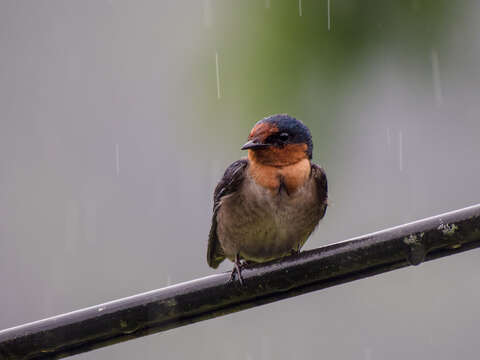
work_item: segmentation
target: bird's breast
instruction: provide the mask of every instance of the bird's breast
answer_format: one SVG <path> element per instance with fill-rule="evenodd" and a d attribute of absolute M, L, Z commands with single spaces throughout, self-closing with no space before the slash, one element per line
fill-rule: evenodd
<path fill-rule="evenodd" d="M 248 169 L 248 175 L 254 180 L 256 184 L 274 193 L 278 193 L 284 188 L 288 194 L 292 194 L 305 184 L 310 175 L 311 167 L 310 161 L 307 158 L 290 165 L 279 167 L 266 165 L 256 162 L 250 162 L 250 165 Z"/>
<path fill-rule="evenodd" d="M 238 192 L 223 199 L 218 216 L 218 235 L 226 256 L 232 259 L 238 252 L 244 259 L 261 262 L 284 256 L 301 247 L 315 227 L 320 219 L 319 204 L 317 204 L 316 187 L 312 178 L 304 174 L 310 174 L 310 164 L 308 160 L 308 173 L 303 168 L 305 164 L 281 171 L 268 169 L 272 174 L 264 174 L 260 177 L 255 177 L 255 172 L 247 171 L 247 175 Z M 282 189 L 282 180 L 285 187 Z"/>

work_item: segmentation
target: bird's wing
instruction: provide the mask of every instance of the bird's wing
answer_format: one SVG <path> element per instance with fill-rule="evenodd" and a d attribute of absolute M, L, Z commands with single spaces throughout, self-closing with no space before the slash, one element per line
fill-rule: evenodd
<path fill-rule="evenodd" d="M 231 164 L 226 170 L 222 178 L 215 188 L 214 195 L 214 201 L 212 221 L 208 242 L 207 258 L 207 262 L 210 267 L 215 268 L 225 259 L 225 256 L 218 240 L 217 231 L 217 214 L 221 204 L 221 199 L 225 196 L 233 193 L 238 190 L 245 176 L 245 170 L 248 164 L 248 159 L 241 159 Z"/>
<path fill-rule="evenodd" d="M 316 183 L 317 191 L 317 195 L 319 203 L 319 207 L 321 214 L 320 218 L 322 218 L 325 214 L 328 203 L 328 199 L 327 195 L 328 191 L 327 178 L 325 172 L 321 167 L 317 165 L 312 163 L 311 168 L 311 175 L 314 179 Z"/>

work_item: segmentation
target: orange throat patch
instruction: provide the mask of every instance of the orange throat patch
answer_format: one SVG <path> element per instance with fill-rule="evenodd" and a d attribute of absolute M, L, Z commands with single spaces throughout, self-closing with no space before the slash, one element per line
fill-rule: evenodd
<path fill-rule="evenodd" d="M 251 162 L 259 163 L 264 165 L 278 167 L 283 167 L 295 164 L 302 160 L 307 159 L 307 148 L 308 148 L 306 144 L 289 144 L 279 148 L 280 147 L 271 146 L 263 149 L 249 150 L 248 153 L 248 157 Z"/>
<path fill-rule="evenodd" d="M 304 155 L 302 159 L 290 164 L 276 166 L 260 162 L 250 149 L 248 155 L 250 162 L 249 173 L 257 184 L 268 189 L 273 193 L 278 193 L 282 184 L 285 186 L 288 194 L 293 194 L 299 187 L 303 186 L 306 181 L 310 176 L 311 166 L 309 159 Z"/>

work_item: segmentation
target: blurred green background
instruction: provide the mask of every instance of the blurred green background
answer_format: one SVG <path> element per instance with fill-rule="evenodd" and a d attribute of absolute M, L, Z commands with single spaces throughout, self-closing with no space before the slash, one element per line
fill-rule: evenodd
<path fill-rule="evenodd" d="M 306 250 L 479 202 L 480 64 L 480 4 L 473 1 L 234 0 L 174 1 L 119 1 L 1 0 L 0 5 L 0 281 L 0 329 L 214 273 L 206 264 L 206 248 L 214 188 L 228 164 L 245 155 L 240 149 L 255 121 L 274 113 L 289 113 L 310 126 L 314 141 L 314 160 L 328 171 L 330 206 L 322 223 L 306 245 Z M 258 359 L 331 358 L 340 359 L 475 358 L 480 316 L 477 310 L 480 299 L 479 252 L 474 251 L 447 258 L 158 334 L 76 356 L 80 359 L 215 359 Z M 219 271 L 231 270 L 225 262 Z"/>

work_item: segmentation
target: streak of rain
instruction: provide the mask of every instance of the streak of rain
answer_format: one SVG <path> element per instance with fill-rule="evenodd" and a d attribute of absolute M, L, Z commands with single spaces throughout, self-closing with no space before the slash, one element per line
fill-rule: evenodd
<path fill-rule="evenodd" d="M 215 56 L 216 72 L 216 76 L 217 94 L 217 98 L 220 99 L 221 97 L 220 84 L 219 67 L 218 52 L 215 52 Z"/>
<path fill-rule="evenodd" d="M 43 306 L 42 306 L 44 313 L 48 314 L 52 314 L 54 313 L 54 309 L 52 296 L 50 292 L 46 291 L 44 291 L 42 296 L 43 298 Z"/>
<path fill-rule="evenodd" d="M 331 28 L 331 7 L 330 0 L 327 0 L 327 26 L 329 32 Z"/>
<path fill-rule="evenodd" d="M 211 0 L 204 0 L 203 5 L 203 11 L 204 25 L 207 27 L 211 27 L 212 23 L 212 7 Z"/>
<path fill-rule="evenodd" d="M 221 167 L 220 162 L 218 159 L 214 159 L 211 163 L 210 170 L 211 168 L 210 177 L 211 181 L 210 182 L 212 191 L 214 190 L 217 183 L 222 174 L 221 171 Z"/>
<path fill-rule="evenodd" d="M 85 215 L 84 213 L 85 235 L 85 240 L 92 244 L 96 244 L 97 217 L 97 207 L 95 201 L 90 200 L 85 203 L 84 209 Z"/>
<path fill-rule="evenodd" d="M 270 6 L 270 0 L 265 0 L 265 8 L 268 8 L 269 10 Z"/>
<path fill-rule="evenodd" d="M 399 158 L 398 156 L 399 162 L 399 170 L 402 171 L 403 171 L 403 135 L 401 130 L 398 135 L 399 149 Z"/>
<path fill-rule="evenodd" d="M 302 0 L 299 0 L 298 7 L 299 5 L 299 16 L 302 16 Z"/>
<path fill-rule="evenodd" d="M 120 173 L 120 160 L 119 143 L 115 144 L 115 157 L 116 163 L 115 161 L 116 169 L 116 175 L 118 176 Z"/>
<path fill-rule="evenodd" d="M 271 353 L 271 348 L 269 340 L 264 334 L 261 338 L 261 359 L 264 360 L 268 360 L 272 358 Z"/>
<path fill-rule="evenodd" d="M 65 222 L 65 240 L 66 238 L 65 251 L 70 254 L 75 253 L 76 249 L 76 245 L 79 241 L 80 223 L 80 214 L 78 206 L 75 202 L 72 201 L 67 204 L 66 212 L 65 210 L 66 217 Z"/>
<path fill-rule="evenodd" d="M 433 85 L 435 100 L 436 105 L 439 106 L 443 104 L 443 95 L 440 76 L 439 60 L 437 51 L 433 49 L 431 51 L 432 73 L 433 81 Z"/>

